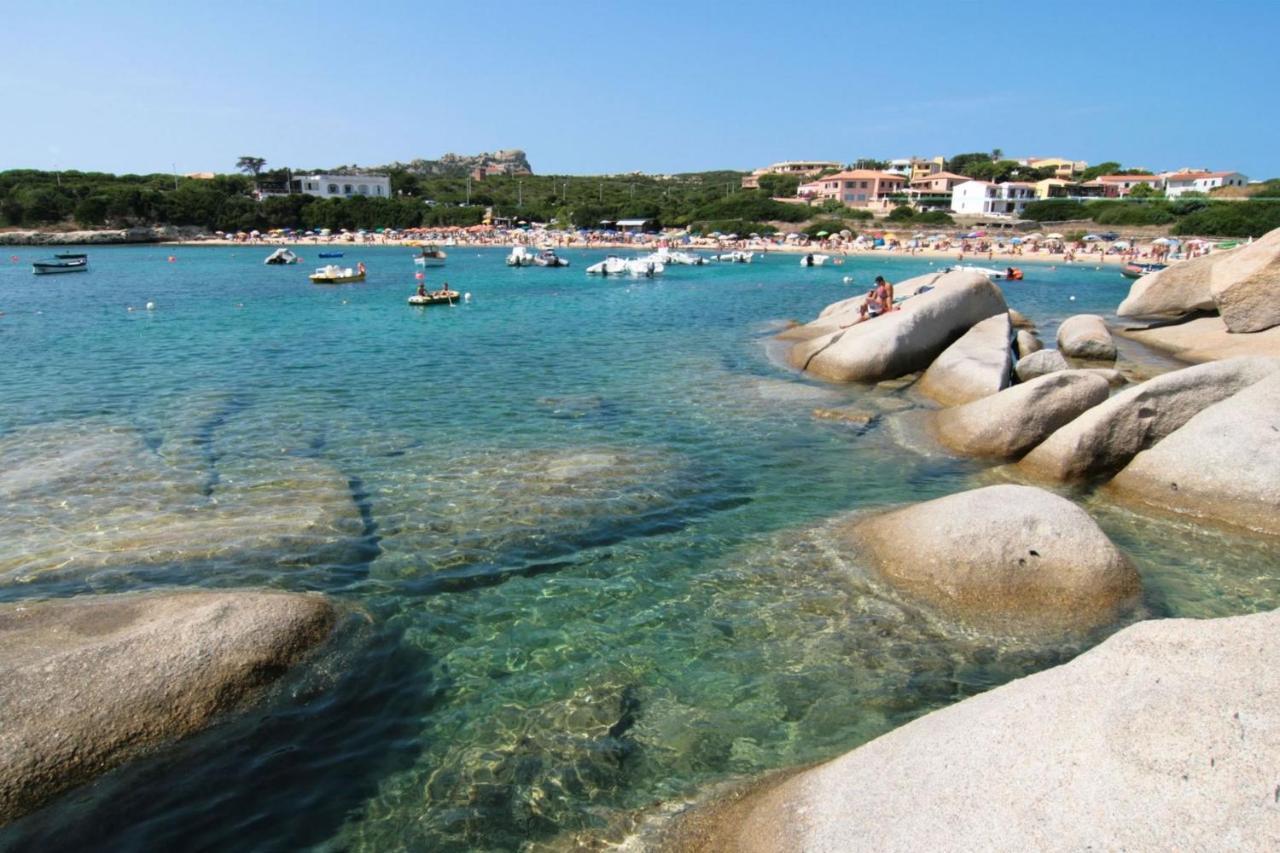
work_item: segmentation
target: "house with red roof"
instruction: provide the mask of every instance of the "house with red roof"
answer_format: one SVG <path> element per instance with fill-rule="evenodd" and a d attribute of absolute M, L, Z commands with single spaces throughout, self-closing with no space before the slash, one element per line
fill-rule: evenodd
<path fill-rule="evenodd" d="M 1245 186 L 1248 182 L 1248 177 L 1238 172 L 1187 171 L 1165 173 L 1165 193 L 1168 198 L 1176 198 L 1186 192 L 1201 192 L 1207 194 L 1215 188 L 1223 186 Z"/>

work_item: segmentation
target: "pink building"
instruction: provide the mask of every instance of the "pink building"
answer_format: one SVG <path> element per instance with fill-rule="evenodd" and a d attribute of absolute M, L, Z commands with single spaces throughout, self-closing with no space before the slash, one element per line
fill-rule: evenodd
<path fill-rule="evenodd" d="M 1105 197 L 1123 197 L 1128 195 L 1134 187 L 1142 184 L 1161 191 L 1164 187 L 1164 178 L 1156 175 L 1104 175 L 1098 177 L 1097 181 L 1103 186 Z"/>
<path fill-rule="evenodd" d="M 832 198 L 849 207 L 865 208 L 889 206 L 888 196 L 905 192 L 907 181 L 906 176 L 872 170 L 850 170 L 831 175 L 803 185 L 799 189 L 799 195 L 811 201 L 823 202 Z"/>

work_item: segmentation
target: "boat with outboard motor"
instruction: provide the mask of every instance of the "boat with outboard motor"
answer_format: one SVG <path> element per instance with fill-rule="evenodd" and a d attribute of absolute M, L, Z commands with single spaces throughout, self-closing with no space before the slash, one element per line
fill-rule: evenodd
<path fill-rule="evenodd" d="M 505 260 L 507 266 L 515 267 L 534 266 L 535 255 L 526 247 L 522 245 L 515 245 Z"/>
<path fill-rule="evenodd" d="M 462 300 L 462 295 L 457 291 L 449 289 L 429 292 L 422 290 L 408 298 L 408 304 L 415 306 L 424 306 L 448 304 L 453 306 Z"/>
<path fill-rule="evenodd" d="M 1159 263 L 1142 263 L 1134 261 L 1123 264 L 1121 269 L 1121 273 L 1124 277 L 1132 279 L 1137 279 L 1151 273 L 1166 269 L 1168 265 Z"/>
<path fill-rule="evenodd" d="M 626 275 L 651 278 L 665 273 L 665 265 L 661 262 L 646 258 L 626 259 L 615 256 L 610 256 L 604 260 L 590 266 L 585 271 L 590 275 Z"/>
<path fill-rule="evenodd" d="M 724 253 L 712 256 L 712 260 L 719 262 L 732 263 L 752 263 L 754 256 L 754 252 L 736 250 L 728 253 Z"/>
<path fill-rule="evenodd" d="M 275 251 L 264 260 L 264 265 L 290 265 L 299 263 L 301 259 L 293 252 L 289 248 L 282 247 Z"/>
<path fill-rule="evenodd" d="M 800 260 L 800 266 L 805 268 L 819 266 L 825 266 L 830 259 L 830 255 L 822 254 L 808 253 Z"/>
<path fill-rule="evenodd" d="M 366 277 L 366 268 L 363 262 L 359 262 L 355 268 L 343 268 L 336 265 L 327 265 L 318 269 L 309 276 L 312 283 L 319 284 L 340 284 L 364 281 Z"/>
<path fill-rule="evenodd" d="M 533 261 L 535 266 L 544 267 L 566 267 L 570 266 L 569 261 L 558 256 L 553 248 L 545 248 L 540 251 Z"/>
<path fill-rule="evenodd" d="M 987 268 L 974 265 L 955 265 L 947 268 L 943 272 L 962 271 L 972 271 L 981 273 L 993 280 L 1019 281 L 1023 279 L 1023 272 L 1020 268 L 1008 267 L 1003 271 L 992 268 Z"/>
<path fill-rule="evenodd" d="M 40 275 L 81 272 L 87 271 L 88 259 L 87 254 L 79 253 L 64 252 L 55 254 L 53 259 L 36 261 L 32 263 L 33 274 Z"/>
<path fill-rule="evenodd" d="M 423 247 L 413 258 L 414 264 L 419 266 L 430 267 L 444 266 L 447 254 L 437 246 L 433 244 Z"/>
<path fill-rule="evenodd" d="M 692 266 L 705 265 L 708 261 L 703 257 L 689 252 L 673 251 L 665 246 L 648 255 L 646 260 L 653 260 L 668 265 L 688 265 Z"/>

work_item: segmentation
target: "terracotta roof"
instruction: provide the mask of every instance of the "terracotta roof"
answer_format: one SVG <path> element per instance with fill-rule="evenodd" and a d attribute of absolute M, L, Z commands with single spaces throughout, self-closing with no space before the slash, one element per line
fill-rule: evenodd
<path fill-rule="evenodd" d="M 944 171 L 933 174 L 922 176 L 911 181 L 911 183 L 921 183 L 939 179 L 948 179 L 964 181 L 970 180 L 967 176 L 960 175 L 949 172 Z"/>
<path fill-rule="evenodd" d="M 1200 179 L 1217 178 L 1222 178 L 1236 173 L 1228 172 L 1185 172 L 1183 173 L 1170 173 L 1165 176 L 1167 180 L 1174 181 L 1191 181 Z"/>

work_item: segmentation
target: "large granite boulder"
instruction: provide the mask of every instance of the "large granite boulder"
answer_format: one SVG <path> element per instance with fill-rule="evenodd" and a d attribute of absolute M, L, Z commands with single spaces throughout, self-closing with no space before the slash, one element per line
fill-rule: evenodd
<path fill-rule="evenodd" d="M 1214 265 L 1210 274 L 1210 290 L 1215 304 L 1228 329 L 1234 333 L 1257 332 L 1280 325 L 1280 229 L 1276 229 L 1254 242 L 1230 252 Z"/>
<path fill-rule="evenodd" d="M 1280 327 L 1273 327 L 1264 331 L 1247 334 L 1232 334 L 1221 316 L 1196 318 L 1179 324 L 1146 328 L 1122 328 L 1119 334 L 1187 362 L 1200 362 L 1246 356 L 1280 356 Z"/>
<path fill-rule="evenodd" d="M 860 319 L 860 309 L 868 298 L 864 290 L 857 295 L 828 305 L 819 314 L 818 318 L 811 322 L 786 329 L 776 336 L 780 340 L 800 341 L 808 340 L 838 331 L 849 326 Z M 933 286 L 944 273 L 929 273 L 905 280 L 894 285 L 895 300 L 901 300 L 911 297 Z"/>
<path fill-rule="evenodd" d="M 1032 354 L 1043 349 L 1043 344 L 1033 331 L 1025 329 L 1017 329 L 1014 340 L 1017 353 L 1020 357 Z"/>
<path fill-rule="evenodd" d="M 1058 350 L 1038 350 L 1020 358 L 1015 365 L 1015 372 L 1020 382 L 1026 382 L 1044 375 L 1064 370 L 1070 369 L 1070 365 Z"/>
<path fill-rule="evenodd" d="M 1088 630 L 1113 621 L 1121 607 L 1132 602 L 1141 586 L 1136 571 L 1083 509 L 1070 501 L 1041 489 L 1019 485 L 1000 485 L 972 490 L 857 520 L 847 531 L 869 556 L 874 568 L 891 584 L 953 616 L 977 626 L 1023 629 Z"/>
<path fill-rule="evenodd" d="M 202 730 L 222 713 L 240 707 L 329 636 L 336 619 L 334 609 L 323 596 L 249 590 L 216 592 L 183 590 L 138 594 L 106 595 L 0 605 L 0 709 L 0 825 L 33 810 L 56 795 L 163 744 Z"/>
<path fill-rule="evenodd" d="M 1189 367 L 1159 376 L 1124 391 L 1086 412 L 1054 433 L 1019 462 L 1020 467 L 1035 474 L 1063 481 L 1076 481 L 1112 474 L 1128 464 L 1136 454 L 1156 444 L 1207 407 L 1224 399 L 1280 370 L 1280 358 L 1239 358 Z"/>
<path fill-rule="evenodd" d="M 1280 848 L 1275 769 L 1280 763 L 1280 677 L 1271 652 L 1280 629 L 1280 611 L 1225 619 L 1146 621 L 1127 628 L 1071 662 L 1013 682 L 918 719 L 832 761 L 762 786 L 713 816 L 700 834 L 709 850 L 785 853 L 789 851 L 1028 850 L 1272 850 Z"/>
<path fill-rule="evenodd" d="M 1134 281 L 1127 296 L 1117 308 L 1117 314 L 1124 317 L 1172 318 L 1200 311 L 1212 311 L 1216 308 L 1210 287 L 1210 278 L 1213 267 L 1230 253 L 1214 253 L 1194 259 L 1173 264 L 1163 270 L 1145 275 Z"/>
<path fill-rule="evenodd" d="M 1280 372 L 1274 374 L 1201 411 L 1151 449 L 1141 452 L 1110 483 L 1108 488 L 1126 499 L 1160 508 L 1280 536 Z"/>
<path fill-rule="evenodd" d="M 996 393 L 1009 385 L 1011 369 L 1011 341 L 1012 330 L 1008 313 L 1003 313 L 988 318 L 976 324 L 937 357 L 925 372 L 916 387 L 923 393 L 945 406 L 962 404 Z"/>
<path fill-rule="evenodd" d="M 1086 371 L 1068 370 L 1052 373 L 1006 389 L 997 394 L 960 406 L 940 411 L 933 415 L 932 427 L 939 440 L 952 449 L 964 454 L 1004 459 L 1020 457 L 1051 434 L 1090 408 L 1106 400 L 1109 394 L 1107 380 Z"/>
<path fill-rule="evenodd" d="M 787 356 L 791 365 L 825 379 L 846 382 L 874 382 L 893 378 L 924 369 L 949 345 L 976 323 L 1007 310 L 1002 292 L 985 275 L 972 271 L 955 271 L 939 276 L 931 289 L 912 297 L 888 314 L 862 322 L 853 322 L 857 315 L 836 326 L 848 325 L 794 345 Z"/>
<path fill-rule="evenodd" d="M 1117 356 L 1117 350 L 1111 335 L 1102 317 L 1098 315 L 1083 314 L 1070 317 L 1060 325 L 1057 335 L 1058 348 L 1065 357 L 1098 361 L 1114 361 Z"/>

